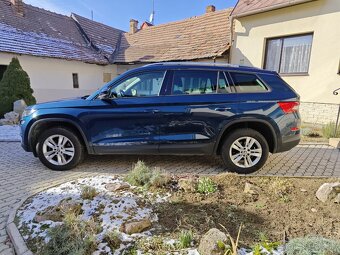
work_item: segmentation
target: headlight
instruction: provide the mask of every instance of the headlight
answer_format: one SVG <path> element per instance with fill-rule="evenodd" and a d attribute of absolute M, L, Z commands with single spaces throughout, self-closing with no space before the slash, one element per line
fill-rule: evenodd
<path fill-rule="evenodd" d="M 22 118 L 32 115 L 35 111 L 36 113 L 36 109 L 28 108 L 30 109 L 25 109 L 22 115 Z"/>

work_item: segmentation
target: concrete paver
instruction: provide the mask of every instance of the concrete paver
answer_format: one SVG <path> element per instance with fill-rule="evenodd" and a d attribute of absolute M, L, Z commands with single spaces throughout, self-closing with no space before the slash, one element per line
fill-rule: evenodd
<path fill-rule="evenodd" d="M 131 169 L 132 165 L 140 159 L 150 166 L 156 166 L 170 173 L 179 174 L 191 173 L 196 174 L 217 174 L 225 171 L 219 159 L 215 157 L 197 156 L 127 156 L 123 155 L 113 156 L 92 156 L 87 158 L 80 166 L 73 170 L 64 172 L 51 171 L 42 165 L 39 160 L 30 153 L 25 153 L 18 142 L 0 142 L 0 255 L 14 254 L 5 231 L 5 226 L 10 209 L 23 198 L 42 188 L 48 187 L 74 179 L 101 174 L 120 174 L 125 173 Z M 319 145 L 308 144 L 304 145 L 300 145 L 288 152 L 279 154 L 271 155 L 265 166 L 254 175 L 297 176 L 334 177 L 340 177 L 340 150 L 324 145 Z"/>

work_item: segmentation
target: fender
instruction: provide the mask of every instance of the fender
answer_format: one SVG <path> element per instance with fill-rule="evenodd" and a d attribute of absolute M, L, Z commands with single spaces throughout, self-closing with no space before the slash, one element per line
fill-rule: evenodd
<path fill-rule="evenodd" d="M 78 130 L 82 137 L 85 144 L 87 150 L 89 154 L 93 154 L 93 150 L 89 143 L 88 142 L 87 138 L 80 125 L 75 121 L 70 119 L 64 118 L 57 118 L 51 117 L 53 118 L 46 118 L 35 121 L 31 126 L 29 130 L 28 137 L 28 141 L 30 141 L 30 146 L 32 150 L 32 144 L 31 144 L 33 132 L 36 127 L 41 124 L 52 122 L 58 122 L 65 123 L 65 122 L 72 125 Z"/>
<path fill-rule="evenodd" d="M 280 137 L 280 132 L 278 127 L 271 120 L 266 118 L 263 116 L 242 116 L 242 117 L 232 120 L 225 125 L 220 131 L 215 144 L 214 149 L 214 153 L 216 156 L 218 148 L 218 147 L 221 141 L 223 135 L 226 130 L 232 126 L 236 124 L 250 122 L 254 122 L 261 123 L 267 126 L 271 131 L 272 135 L 274 139 L 274 148 L 273 152 L 275 153 L 277 150 L 278 146 L 281 141 L 278 140 L 278 137 Z"/>

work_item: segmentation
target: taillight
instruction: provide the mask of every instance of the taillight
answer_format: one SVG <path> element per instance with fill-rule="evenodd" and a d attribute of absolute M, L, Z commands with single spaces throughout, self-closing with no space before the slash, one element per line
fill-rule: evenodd
<path fill-rule="evenodd" d="M 295 101 L 293 102 L 279 102 L 278 104 L 282 110 L 285 114 L 291 113 L 298 112 L 300 103 Z"/>

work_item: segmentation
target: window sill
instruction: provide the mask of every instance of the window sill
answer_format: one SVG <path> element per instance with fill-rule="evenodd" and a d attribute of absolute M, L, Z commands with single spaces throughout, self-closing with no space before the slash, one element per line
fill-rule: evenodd
<path fill-rule="evenodd" d="M 309 73 L 279 73 L 280 76 L 283 77 L 298 76 L 309 76 Z"/>

